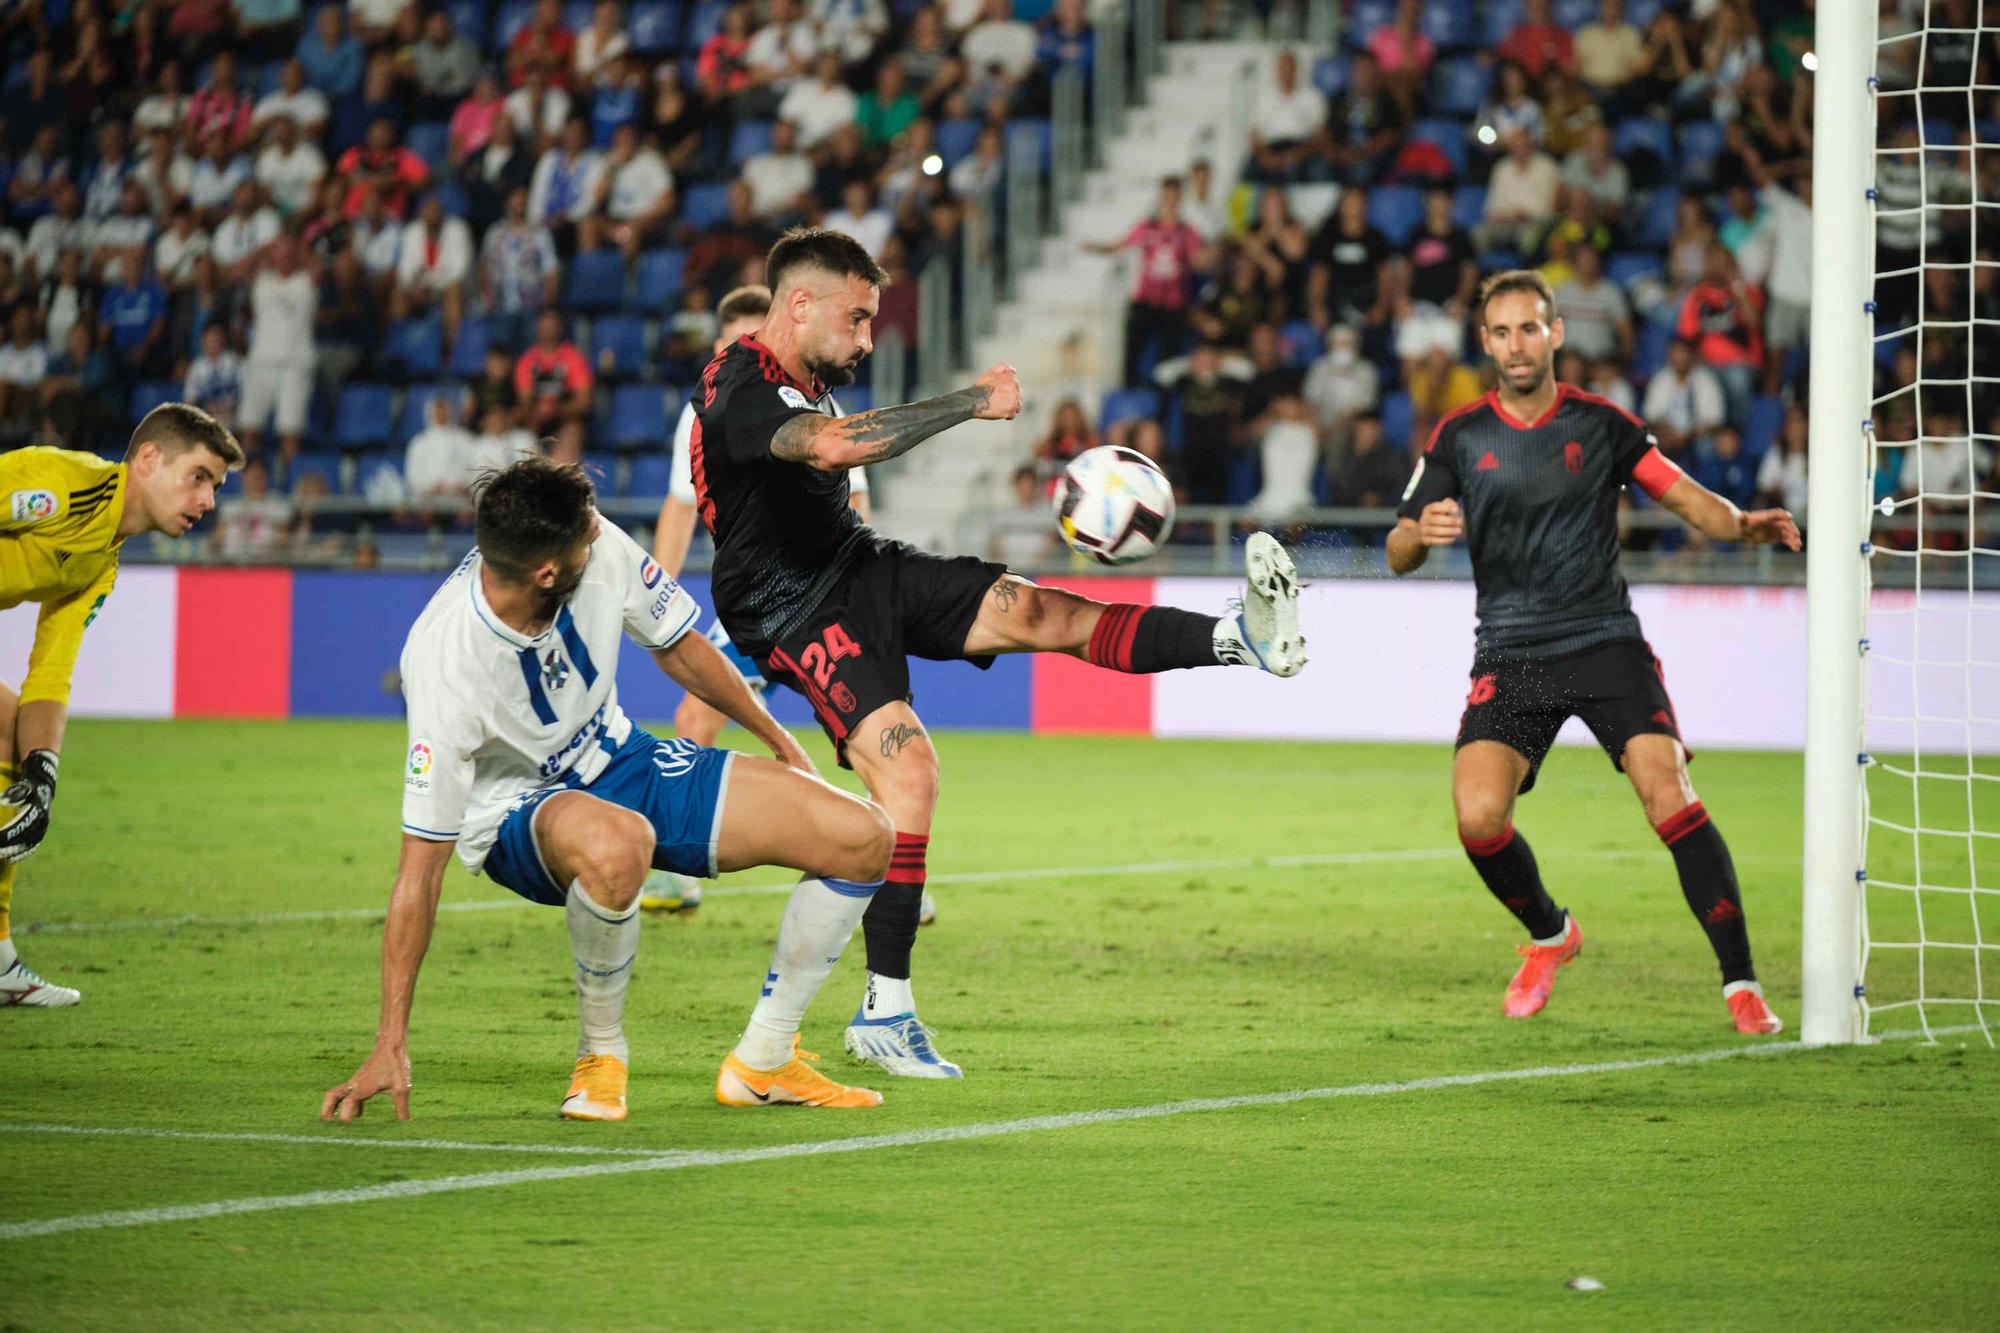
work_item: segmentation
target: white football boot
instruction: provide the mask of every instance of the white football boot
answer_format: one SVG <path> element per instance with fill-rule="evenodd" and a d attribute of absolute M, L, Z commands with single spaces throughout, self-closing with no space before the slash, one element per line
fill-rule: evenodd
<path fill-rule="evenodd" d="M 49 983 L 16 957 L 10 967 L 0 974 L 0 1007 L 68 1007 L 80 1004 L 80 994 L 78 990 Z"/>
<path fill-rule="evenodd" d="M 1295 676 L 1306 663 L 1298 610 L 1300 586 L 1292 558 L 1275 538 L 1262 532 L 1251 534 L 1246 544 L 1246 592 L 1234 624 L 1240 644 L 1263 670 L 1280 677 Z M 1220 656 L 1225 646 L 1219 645 Z"/>
<path fill-rule="evenodd" d="M 693 915 L 701 906 L 702 892 L 699 883 L 692 878 L 667 871 L 651 870 L 642 883 L 639 904 L 642 911 L 680 915 Z"/>

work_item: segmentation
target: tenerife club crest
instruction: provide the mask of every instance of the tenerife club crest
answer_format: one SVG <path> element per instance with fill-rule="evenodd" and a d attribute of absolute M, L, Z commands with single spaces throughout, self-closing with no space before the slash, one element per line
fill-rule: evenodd
<path fill-rule="evenodd" d="M 560 690 L 570 677 L 570 668 L 559 650 L 551 648 L 543 659 L 541 665 L 541 676 L 545 688 L 551 691 Z"/>

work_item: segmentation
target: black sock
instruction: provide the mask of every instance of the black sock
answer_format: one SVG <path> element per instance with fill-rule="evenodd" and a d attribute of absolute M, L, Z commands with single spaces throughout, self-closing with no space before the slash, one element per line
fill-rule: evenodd
<path fill-rule="evenodd" d="M 1133 604 L 1113 604 L 1106 608 L 1086 647 L 1086 660 L 1097 666 L 1126 673 L 1143 674 L 1181 668 L 1218 665 L 1213 636 L 1219 618 L 1170 607 L 1150 607 Z"/>
<path fill-rule="evenodd" d="M 891 866 L 884 883 L 874 894 L 862 920 L 868 971 L 881 976 L 907 980 L 911 975 L 911 955 L 921 913 L 921 903 L 925 885 L 928 835 L 897 834 Z"/>
<path fill-rule="evenodd" d="M 1551 901 L 1542 883 L 1536 860 L 1527 842 L 1510 826 L 1499 836 L 1490 840 L 1461 840 L 1469 858 L 1490 892 L 1519 920 L 1534 940 L 1552 939 L 1565 930 L 1566 912 Z"/>
<path fill-rule="evenodd" d="M 1707 935 L 1719 963 L 1724 984 L 1756 980 L 1737 878 L 1726 843 L 1699 800 L 1655 827 L 1673 856 L 1686 901 Z"/>

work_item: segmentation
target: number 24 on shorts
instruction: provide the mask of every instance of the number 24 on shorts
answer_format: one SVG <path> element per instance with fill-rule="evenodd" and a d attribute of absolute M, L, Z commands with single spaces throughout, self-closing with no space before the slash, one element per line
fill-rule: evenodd
<path fill-rule="evenodd" d="M 800 665 L 810 673 L 816 686 L 823 691 L 829 687 L 836 665 L 842 658 L 862 655 L 862 646 L 850 636 L 839 623 L 827 626 L 821 641 L 808 644 L 800 654 Z"/>

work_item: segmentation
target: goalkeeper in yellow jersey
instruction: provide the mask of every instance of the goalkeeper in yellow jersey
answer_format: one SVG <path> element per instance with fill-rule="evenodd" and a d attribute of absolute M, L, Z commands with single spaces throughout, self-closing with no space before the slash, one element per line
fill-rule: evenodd
<path fill-rule="evenodd" d="M 181 537 L 215 506 L 217 489 L 245 457 L 233 434 L 205 412 L 174 402 L 155 409 L 136 427 L 123 462 L 113 463 L 91 454 L 38 446 L 0 454 L 0 611 L 32 600 L 41 606 L 29 666 L 18 692 L 0 683 L 0 914 L 0 1006 L 58 1007 L 79 1003 L 79 991 L 48 983 L 21 962 L 13 945 L 9 912 L 17 864 L 40 845 L 49 827 L 72 674 L 83 633 L 115 585 L 119 550 L 126 538 L 149 531 Z"/>

